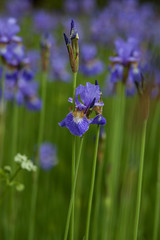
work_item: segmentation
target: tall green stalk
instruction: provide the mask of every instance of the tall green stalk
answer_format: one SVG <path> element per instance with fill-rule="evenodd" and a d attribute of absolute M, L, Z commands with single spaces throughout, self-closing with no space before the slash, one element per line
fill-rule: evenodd
<path fill-rule="evenodd" d="M 156 192 L 156 197 L 155 206 L 154 221 L 153 238 L 153 240 L 158 240 L 159 223 L 160 221 L 160 151 L 159 149 L 158 162 L 157 171 L 157 175 Z M 159 116 L 160 108 L 160 104 L 158 103 L 155 115 L 156 120 L 157 122 L 155 123 L 154 121 L 153 125 L 154 123 L 156 126 L 158 121 L 158 124 L 159 125 Z M 159 138 L 159 133 L 160 133 L 158 130 L 158 140 Z M 160 128 L 158 127 L 160 126 L 157 127 Z"/>
<path fill-rule="evenodd" d="M 133 240 L 137 240 L 138 234 L 139 219 L 140 213 L 141 202 L 142 188 L 143 173 L 144 161 L 145 146 L 146 138 L 147 121 L 147 119 L 145 119 L 143 123 L 142 136 L 141 148 L 140 163 L 139 169 L 138 184 L 137 200 L 136 207 L 135 220 L 134 229 L 133 227 L 134 233 L 133 233 L 134 235 Z"/>
<path fill-rule="evenodd" d="M 94 190 L 95 178 L 96 169 L 97 157 L 98 150 L 99 138 L 100 129 L 100 125 L 98 125 L 97 132 L 96 140 L 95 149 L 93 162 L 92 175 L 91 182 L 90 193 L 89 198 L 88 209 L 87 218 L 86 229 L 85 240 L 88 240 L 89 238 L 90 221 L 91 216 L 92 204 L 93 194 Z"/>
<path fill-rule="evenodd" d="M 96 240 L 97 238 L 97 237 L 99 226 L 98 222 L 99 218 L 99 211 L 101 196 L 101 185 L 102 175 L 103 165 L 104 165 L 103 163 L 104 161 L 100 162 L 98 162 L 97 181 L 95 189 L 95 205 L 94 209 L 93 224 L 92 236 L 92 240 Z"/>
<path fill-rule="evenodd" d="M 75 109 L 75 93 L 77 78 L 77 72 L 75 73 L 73 73 L 73 112 Z"/>
<path fill-rule="evenodd" d="M 81 155 L 83 143 L 83 137 L 80 139 L 80 143 L 78 157 L 76 167 L 74 177 L 73 186 L 72 190 L 71 195 L 69 206 L 67 218 L 66 225 L 65 229 L 64 240 L 67 240 L 69 227 L 70 220 L 73 207 L 74 201 L 75 192 L 77 179 L 79 167 L 80 159 L 81 159 Z"/>
<path fill-rule="evenodd" d="M 0 131 L 0 136 L 1 134 L 0 139 L 0 166 L 2 166 L 3 159 L 4 145 L 5 128 L 5 100 L 4 96 L 5 80 L 5 75 L 6 71 L 4 66 L 3 69 L 2 73 L 1 86 L 2 91 L 1 104 L 1 111 L 2 109 L 1 116 Z"/>
<path fill-rule="evenodd" d="M 11 153 L 11 163 L 10 163 L 13 168 L 14 159 L 14 155 L 15 156 L 17 150 L 18 126 L 18 106 L 17 106 L 15 101 L 14 100 L 13 113 L 13 129 L 12 136 Z M 11 210 L 10 225 L 11 229 L 10 230 L 9 239 L 14 239 L 15 235 L 15 225 L 14 223 L 16 218 L 16 214 L 15 197 L 14 190 L 12 187 L 11 192 L 10 204 Z"/>
<path fill-rule="evenodd" d="M 123 134 L 125 111 L 125 86 L 124 84 L 120 82 L 118 86 L 118 91 L 117 95 L 113 100 L 113 113 L 112 132 L 112 136 L 110 148 L 110 153 L 109 157 L 111 166 L 111 170 L 110 175 L 108 178 L 108 198 L 110 199 L 110 203 L 108 206 L 107 221 L 108 225 L 106 233 L 108 238 L 112 240 L 115 233 L 118 210 L 118 197 L 119 183 L 121 160 L 122 147 L 123 143 Z"/>
<path fill-rule="evenodd" d="M 156 197 L 155 208 L 154 223 L 153 239 L 154 240 L 158 240 L 159 223 L 160 221 L 159 221 L 160 219 L 160 150 L 159 152 L 158 161 L 157 176 L 156 191 Z"/>
<path fill-rule="evenodd" d="M 38 170 L 34 173 L 33 174 L 33 184 L 32 191 L 31 206 L 29 222 L 29 234 L 28 239 L 30 240 L 34 240 L 35 238 L 34 234 L 35 232 L 35 226 L 36 210 L 36 206 L 38 191 L 38 184 L 39 174 L 39 170 L 37 169 Z M 38 139 L 37 153 L 35 161 L 38 166 L 39 158 L 39 151 L 40 145 L 43 139 L 43 131 L 45 116 L 46 95 L 47 83 L 47 72 L 43 70 L 41 83 L 42 99 L 43 103 L 42 108 L 40 114 L 39 132 Z"/>
<path fill-rule="evenodd" d="M 76 146 L 76 136 L 72 136 L 72 190 L 73 188 L 74 183 L 75 167 L 75 162 Z M 75 109 L 75 93 L 77 78 L 77 72 L 75 73 L 73 73 L 73 112 Z M 71 225 L 71 240 L 74 240 L 74 195 L 73 198 L 73 203 L 72 210 Z"/>
<path fill-rule="evenodd" d="M 92 231 L 92 240 L 96 240 L 100 224 L 99 226 L 98 222 L 99 224 L 99 212 L 100 208 L 101 194 L 101 189 L 102 177 L 103 173 L 104 163 L 105 141 L 105 137 L 101 138 L 100 139 L 98 152 L 101 154 L 99 155 L 97 165 L 98 163 L 97 170 L 97 179 L 95 189 L 95 202 L 94 211 Z"/>

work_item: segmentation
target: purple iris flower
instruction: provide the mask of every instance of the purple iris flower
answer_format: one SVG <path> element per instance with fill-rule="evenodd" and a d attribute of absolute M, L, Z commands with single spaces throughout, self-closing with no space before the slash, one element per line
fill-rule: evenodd
<path fill-rule="evenodd" d="M 130 63 L 137 62 L 138 62 L 140 58 L 140 54 L 138 50 L 138 43 L 136 39 L 132 38 L 128 38 L 127 42 L 121 39 L 116 40 L 115 43 L 116 50 L 117 56 L 114 57 L 110 57 L 110 61 L 113 63 L 117 63 L 121 64 L 125 66 Z"/>
<path fill-rule="evenodd" d="M 87 81 L 86 86 L 81 85 L 81 84 L 76 88 L 75 97 L 75 103 L 77 108 L 82 111 L 82 110 L 86 110 L 85 111 L 89 108 L 90 108 L 91 104 L 92 104 L 94 99 L 95 99 L 94 104 L 94 106 L 102 106 L 104 105 L 103 101 L 100 101 L 101 93 L 101 91 L 99 85 L 95 85 L 88 82 Z M 72 97 L 71 99 L 70 97 L 68 101 L 72 103 L 73 101 Z M 81 102 L 80 103 L 78 96 L 80 95 Z"/>
<path fill-rule="evenodd" d="M 58 161 L 57 156 L 57 150 L 56 146 L 51 143 L 47 142 L 45 142 L 41 144 L 39 152 L 40 160 L 40 164 L 41 168 L 45 170 L 49 170 L 56 165 L 57 165 Z"/>
<path fill-rule="evenodd" d="M 107 124 L 105 119 L 102 115 L 102 108 L 104 104 L 102 100 L 101 99 L 101 90 L 96 80 L 96 82 L 94 86 L 93 84 L 86 82 L 86 86 L 80 85 L 76 88 L 75 97 L 75 102 L 76 108 L 74 112 L 70 112 L 63 121 L 58 124 L 62 127 L 67 127 L 69 130 L 73 135 L 77 135 L 81 137 L 89 128 L 90 123 L 91 124 L 96 124 L 103 125 Z M 95 111 L 96 115 L 93 119 L 89 119 L 89 115 L 94 111 Z M 69 98 L 69 102 L 73 102 L 73 98 Z M 79 99 L 80 96 L 80 101 Z"/>
<path fill-rule="evenodd" d="M 69 130 L 73 135 L 77 135 L 81 137 L 89 128 L 89 122 L 87 118 L 83 113 L 84 112 L 78 111 L 73 113 L 72 112 L 67 115 L 65 119 L 60 122 L 59 125 L 62 127 L 67 127 Z"/>
<path fill-rule="evenodd" d="M 110 82 L 115 83 L 122 80 L 125 84 L 129 86 L 128 91 L 126 91 L 130 94 L 135 92 L 135 82 L 140 83 L 141 81 L 141 72 L 142 70 L 139 64 L 140 56 L 140 52 L 138 46 L 138 42 L 136 39 L 132 38 L 127 38 L 129 39 L 125 42 L 124 40 L 120 39 L 116 40 L 115 43 L 116 53 L 117 55 L 109 58 L 111 63 L 109 68 L 110 74 Z"/>
<path fill-rule="evenodd" d="M 25 55 L 25 49 L 23 45 L 21 44 L 13 43 L 12 43 L 8 44 L 8 45 L 5 53 L 3 54 L 2 55 L 6 62 L 8 64 L 12 66 L 19 67 L 20 64 L 22 63 L 26 56 Z"/>

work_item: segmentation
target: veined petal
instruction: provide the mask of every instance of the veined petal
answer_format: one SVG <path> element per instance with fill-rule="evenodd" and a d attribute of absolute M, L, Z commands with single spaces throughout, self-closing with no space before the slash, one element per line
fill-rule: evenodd
<path fill-rule="evenodd" d="M 64 119 L 59 123 L 58 122 L 59 126 L 64 127 L 66 127 L 66 118 Z"/>
<path fill-rule="evenodd" d="M 73 135 L 77 135 L 81 137 L 88 129 L 89 127 L 89 123 L 88 119 L 84 116 L 81 116 L 81 112 L 76 112 L 72 113 L 73 112 L 69 113 L 63 121 L 58 124 L 62 127 L 67 127 L 69 130 Z"/>
<path fill-rule="evenodd" d="M 96 99 L 95 103 L 96 102 L 98 102 L 100 98 L 100 95 L 101 93 L 98 85 L 94 85 L 88 82 L 87 82 L 85 87 L 84 88 L 84 92 L 83 90 L 80 94 L 81 99 L 85 106 L 89 106 L 92 102 L 95 97 Z"/>

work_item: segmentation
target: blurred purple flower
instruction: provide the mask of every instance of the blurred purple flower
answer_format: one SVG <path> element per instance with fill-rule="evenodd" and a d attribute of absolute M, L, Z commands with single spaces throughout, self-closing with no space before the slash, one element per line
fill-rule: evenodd
<path fill-rule="evenodd" d="M 64 3 L 64 8 L 67 13 L 77 13 L 79 9 L 79 4 L 80 2 L 79 1 L 69 0 L 65 0 Z"/>
<path fill-rule="evenodd" d="M 13 17 L 19 18 L 20 17 L 24 17 L 24 15 L 28 13 L 31 9 L 32 5 L 31 6 L 31 1 L 29 0 L 9 0 L 8 2 L 7 0 L 6 6 L 8 14 L 12 16 Z"/>
<path fill-rule="evenodd" d="M 84 75 L 89 76 L 94 76 L 100 74 L 104 71 L 104 66 L 103 62 L 98 59 L 96 59 L 97 51 L 96 46 L 91 44 L 86 44 L 82 46 L 81 53 L 81 59 L 80 70 Z"/>
<path fill-rule="evenodd" d="M 57 50 L 54 54 L 54 55 L 51 59 L 51 69 L 50 73 L 51 79 L 65 82 L 70 82 L 71 80 L 71 76 L 69 72 L 68 73 L 67 68 L 68 60 L 62 55 L 61 50 L 59 53 L 58 48 Z"/>
<path fill-rule="evenodd" d="M 81 46 L 81 56 L 84 61 L 86 61 L 86 62 L 91 60 L 95 58 L 97 54 L 97 49 L 95 45 L 91 44 L 85 44 Z"/>
<path fill-rule="evenodd" d="M 102 61 L 95 59 L 94 60 L 84 63 L 80 65 L 80 70 L 84 75 L 89 76 L 95 76 L 101 74 L 104 70 L 104 65 Z"/>
<path fill-rule="evenodd" d="M 15 18 L 11 18 L 5 19 L 6 18 L 1 18 L 0 21 L 0 43 L 2 39 L 2 43 L 3 42 L 5 38 L 7 42 L 11 41 L 14 36 L 20 31 L 20 27 L 17 24 L 17 22 Z"/>
<path fill-rule="evenodd" d="M 109 58 L 112 63 L 118 63 L 123 65 L 124 66 L 128 65 L 130 63 L 138 62 L 140 58 L 140 53 L 138 49 L 138 41 L 136 39 L 132 38 L 128 38 L 128 40 L 126 42 L 120 38 L 116 40 L 115 43 L 116 52 L 117 56 Z"/>
<path fill-rule="evenodd" d="M 49 142 L 45 142 L 41 144 L 39 152 L 40 160 L 40 164 L 41 168 L 45 170 L 49 170 L 56 165 L 57 165 L 58 161 L 57 156 L 57 150 L 56 146 Z"/>
<path fill-rule="evenodd" d="M 151 4 L 146 4 L 139 5 L 138 1 L 128 0 L 123 1 L 110 1 L 109 5 L 101 11 L 93 18 L 91 27 L 92 37 L 94 39 L 97 41 L 105 44 L 108 43 L 112 45 L 112 43 L 117 36 L 126 37 L 131 36 L 136 38 L 139 40 L 149 41 L 152 40 L 152 28 L 154 25 L 156 19 L 153 7 Z"/>
<path fill-rule="evenodd" d="M 4 91 L 5 99 L 8 100 L 12 101 L 15 99 L 18 105 L 24 105 L 30 110 L 36 111 L 41 109 L 41 104 L 42 106 L 41 100 L 37 97 L 38 83 L 32 80 L 34 76 L 33 76 L 32 72 L 27 69 L 24 69 L 20 71 L 16 70 L 12 71 L 6 73 L 5 83 L 5 87 Z"/>
<path fill-rule="evenodd" d="M 8 65 L 13 66 L 19 68 L 20 65 L 22 64 L 26 57 L 25 53 L 25 49 L 23 45 L 21 44 L 14 43 L 10 43 L 10 45 L 9 43 L 6 49 L 6 52 L 3 54 L 2 55 L 5 60 L 5 61 Z"/>
<path fill-rule="evenodd" d="M 95 9 L 96 5 L 96 1 L 94 0 L 81 0 L 80 3 L 81 3 L 81 7 L 82 13 L 84 13 L 91 14 Z"/>
<path fill-rule="evenodd" d="M 34 20 L 34 24 L 35 30 L 41 33 L 44 33 L 52 31 L 57 25 L 57 18 L 52 15 L 49 13 L 43 10 L 38 10 L 40 11 L 35 12 L 33 20 Z"/>
<path fill-rule="evenodd" d="M 133 38 L 129 38 L 126 42 L 121 39 L 119 39 L 115 41 L 116 53 L 117 55 L 109 58 L 111 63 L 109 68 L 110 74 L 110 82 L 111 80 L 114 84 L 115 83 L 122 80 L 126 85 L 128 81 L 129 82 L 130 82 L 129 86 L 134 85 L 135 82 L 140 82 L 141 80 L 141 72 L 139 64 L 140 56 L 140 51 L 138 47 L 138 41 Z"/>

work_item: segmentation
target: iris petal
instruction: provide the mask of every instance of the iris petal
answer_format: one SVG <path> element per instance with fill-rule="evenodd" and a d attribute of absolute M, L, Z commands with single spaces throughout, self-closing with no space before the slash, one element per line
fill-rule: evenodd
<path fill-rule="evenodd" d="M 81 137 L 88 129 L 89 127 L 89 122 L 87 118 L 85 116 L 81 117 L 79 115 L 75 116 L 74 116 L 72 112 L 70 113 L 69 113 L 63 121 L 58 124 L 62 127 L 67 127 L 69 130 L 73 135 L 77 135 Z"/>

